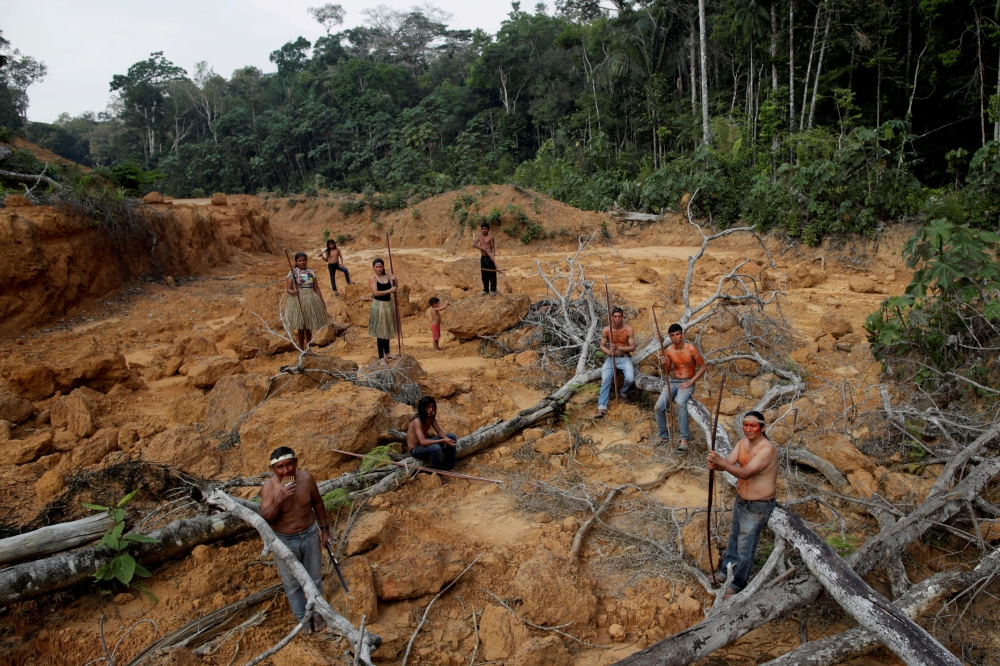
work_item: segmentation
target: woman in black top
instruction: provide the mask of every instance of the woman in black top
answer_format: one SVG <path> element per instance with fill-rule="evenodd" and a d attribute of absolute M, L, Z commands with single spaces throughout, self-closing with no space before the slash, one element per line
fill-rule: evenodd
<path fill-rule="evenodd" d="M 373 274 L 369 280 L 369 286 L 373 296 L 370 312 L 368 331 L 369 336 L 377 339 L 378 354 L 380 359 L 384 358 L 389 355 L 390 347 L 390 339 L 396 336 L 395 313 L 391 300 L 391 295 L 397 291 L 397 282 L 394 275 L 386 274 L 383 260 L 377 257 L 373 262 Z"/>

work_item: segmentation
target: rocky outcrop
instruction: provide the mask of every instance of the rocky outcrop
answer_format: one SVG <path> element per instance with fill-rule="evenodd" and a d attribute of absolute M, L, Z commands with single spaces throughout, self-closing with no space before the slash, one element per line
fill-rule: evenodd
<path fill-rule="evenodd" d="M 456 579 L 465 568 L 465 564 L 459 556 L 443 546 L 436 544 L 429 544 L 421 550 L 407 554 L 391 563 L 380 566 L 375 575 L 375 582 L 378 598 L 385 601 L 417 598 L 429 594 L 435 594 L 445 585 Z"/>
<path fill-rule="evenodd" d="M 6 421 L 13 424 L 21 424 L 32 416 L 35 411 L 35 407 L 31 402 L 12 393 L 4 387 L 0 387 L 0 420 Z"/>
<path fill-rule="evenodd" d="M 482 335 L 494 335 L 507 330 L 518 324 L 527 313 L 531 302 L 527 295 L 493 294 L 464 299 L 453 304 L 443 317 L 443 328 L 460 340 L 470 340 Z"/>
<path fill-rule="evenodd" d="M 591 590 L 592 584 L 576 571 L 576 566 L 554 555 L 543 546 L 539 546 L 532 557 L 521 565 L 511 584 L 512 591 L 523 600 L 522 613 L 531 622 L 548 626 L 563 625 L 570 622 L 579 627 L 586 626 L 596 614 L 597 601 Z"/>

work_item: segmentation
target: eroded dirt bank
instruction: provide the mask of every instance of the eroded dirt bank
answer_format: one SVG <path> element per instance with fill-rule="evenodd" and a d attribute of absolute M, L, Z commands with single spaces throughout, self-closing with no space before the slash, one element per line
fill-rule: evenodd
<path fill-rule="evenodd" d="M 662 327 L 676 317 L 687 261 L 702 237 L 680 216 L 633 228 L 504 186 L 446 194 L 386 215 L 342 214 L 336 199 L 243 201 L 220 210 L 200 202 L 172 202 L 179 238 L 177 261 L 197 280 L 135 281 L 112 293 L 130 273 L 96 264 L 41 298 L 45 304 L 76 288 L 62 324 L 47 331 L 22 327 L 0 340 L 3 408 L 12 425 L 0 446 L 5 462 L 0 468 L 1 536 L 87 514 L 80 501 L 107 502 L 139 487 L 134 519 L 162 502 L 179 482 L 144 463 L 161 463 L 210 480 L 260 474 L 274 446 L 293 445 L 305 467 L 322 480 L 357 468 L 359 463 L 330 449 L 368 453 L 390 427 L 403 429 L 413 410 L 376 389 L 339 381 L 321 386 L 314 376 L 270 378 L 298 358 L 287 343 L 261 332 L 265 324 L 277 328 L 287 250 L 319 253 L 325 231 L 342 242 L 354 284 L 332 296 L 324 267 L 313 257 L 330 314 L 344 327 L 322 333 L 316 366 L 345 372 L 369 365 L 376 349 L 367 335 L 370 259 L 384 255 L 384 234 L 391 233 L 395 269 L 407 291 L 402 300 L 404 349 L 421 367 L 410 373 L 423 392 L 439 398 L 441 425 L 462 435 L 534 404 L 547 393 L 530 331 L 506 334 L 500 346 L 458 339 L 484 321 L 501 321 L 547 292 L 536 265 L 557 264 L 577 249 L 577 237 L 607 228 L 609 243 L 596 242 L 583 258 L 589 278 L 608 281 L 616 298 L 632 307 L 641 345 L 653 336 L 648 306 L 657 305 Z M 705 503 L 707 475 L 701 434 L 686 456 L 655 445 L 651 396 L 612 406 L 608 420 L 595 421 L 596 392 L 589 386 L 574 396 L 563 420 L 544 424 L 460 463 L 457 472 L 504 480 L 504 486 L 424 476 L 364 506 L 345 544 L 344 569 L 354 595 L 347 600 L 329 575 L 324 588 L 335 608 L 384 637 L 376 661 L 397 664 L 429 600 L 478 555 L 484 556 L 434 607 L 414 644 L 409 664 L 466 664 L 470 661 L 515 664 L 607 664 L 700 620 L 710 598 L 682 568 L 660 561 L 639 543 L 596 529 L 576 560 L 569 551 L 574 534 L 589 512 L 547 490 L 577 485 L 596 496 L 606 486 L 643 482 L 678 464 L 684 469 L 647 495 L 631 490 L 612 514 L 625 525 L 657 507 L 677 508 L 681 521 Z M 785 295 L 781 306 L 796 334 L 789 356 L 807 377 L 807 391 L 792 404 L 798 411 L 771 432 L 778 445 L 800 445 L 834 462 L 850 480 L 850 494 L 876 490 L 896 500 L 920 500 L 941 467 L 930 465 L 914 474 L 853 446 L 865 436 L 840 421 L 846 393 L 858 411 L 878 402 L 879 369 L 863 340 L 863 320 L 887 294 L 902 292 L 909 278 L 897 257 L 907 230 L 889 230 L 877 245 L 860 241 L 811 249 L 768 238 Z M 3 616 L 2 657 L 10 664 L 84 663 L 101 655 L 97 625 L 102 612 L 111 644 L 141 618 L 156 620 L 160 637 L 202 615 L 279 582 L 269 557 L 261 561 L 259 539 L 247 537 L 197 547 L 190 556 L 156 566 L 144 590 L 112 588 L 102 596 L 92 584 L 8 607 Z M 511 205 L 542 225 L 545 236 L 526 245 L 497 226 L 502 296 L 482 297 L 471 229 L 457 223 L 458 208 L 478 215 Z M 813 639 L 848 627 L 847 617 L 826 603 L 750 634 L 712 657 L 711 663 L 756 663 L 798 646 L 801 618 Z M 262 623 L 241 630 L 210 654 L 174 653 L 169 664 L 240 664 L 275 643 L 292 628 L 292 616 L 279 593 Z M 23 236 L 57 267 L 58 256 L 82 256 L 93 232 L 52 232 L 47 246 L 39 229 L 58 225 L 43 208 L 0 212 L 7 229 L 37 227 Z M 714 244 L 694 272 L 692 301 L 714 292 L 718 277 L 744 257 L 764 261 L 760 247 L 743 236 Z M 272 659 L 274 664 L 343 664 L 343 645 L 329 639 L 299 637 Z M 750 406 L 776 379 L 750 373 L 729 375 L 725 419 Z M 433 353 L 425 304 L 432 294 L 450 302 L 442 353 Z M 692 561 L 707 562 L 703 514 L 683 526 L 683 542 Z M 911 581 L 922 580 L 949 554 L 927 546 L 907 563 Z M 877 527 L 867 515 L 844 505 L 850 536 L 855 544 Z M 695 332 L 706 355 L 721 348 L 726 324 L 717 321 Z M 126 637 L 119 652 L 127 660 L 155 638 L 145 624 Z M 564 626 L 577 640 L 525 626 L 518 616 L 540 626 Z M 719 378 L 712 374 L 698 386 L 698 400 L 713 396 Z M 779 500 L 802 490 L 788 478 L 779 487 Z M 815 509 L 810 518 L 822 529 L 833 517 Z M 167 522 L 196 510 L 179 502 Z M 47 311 L 20 306 L 22 322 Z M 893 663 L 880 651 L 865 663 Z M 729 507 L 732 491 L 721 490 L 718 502 Z M 802 472 L 814 484 L 830 488 L 825 479 Z M 106 297 L 88 285 L 104 279 Z"/>

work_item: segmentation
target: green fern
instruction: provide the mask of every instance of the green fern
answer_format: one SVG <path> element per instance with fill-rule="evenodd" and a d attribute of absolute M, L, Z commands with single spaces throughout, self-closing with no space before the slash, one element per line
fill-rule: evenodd
<path fill-rule="evenodd" d="M 395 452 L 396 444 L 389 444 L 374 447 L 371 451 L 366 454 L 362 460 L 359 472 L 362 475 L 373 470 L 391 463 L 392 461 L 390 454 Z"/>
<path fill-rule="evenodd" d="M 351 507 L 352 503 L 349 492 L 345 489 L 341 488 L 336 488 L 322 496 L 325 508 L 328 512 L 332 512 L 341 508 L 347 508 Z"/>

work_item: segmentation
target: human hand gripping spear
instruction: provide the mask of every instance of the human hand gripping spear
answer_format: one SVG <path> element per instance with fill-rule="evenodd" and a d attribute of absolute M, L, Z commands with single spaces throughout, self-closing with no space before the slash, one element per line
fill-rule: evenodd
<path fill-rule="evenodd" d="M 300 317 L 304 322 L 305 316 L 304 311 L 299 294 L 299 286 L 293 265 L 286 248 L 285 253 L 289 265 L 291 277 L 295 288 L 295 296 L 299 305 Z M 291 335 L 290 331 L 288 335 Z"/>
<path fill-rule="evenodd" d="M 663 342 L 655 312 L 655 306 L 651 306 L 651 311 L 655 334 L 659 345 L 661 362 L 659 364 L 661 378 L 663 378 L 663 368 L 662 359 L 665 353 Z M 667 383 L 666 388 L 666 408 L 668 416 L 668 437 L 671 433 L 669 426 L 669 420 L 672 412 L 671 408 L 672 398 L 672 388 L 669 375 L 664 379 Z"/>
<path fill-rule="evenodd" d="M 613 384 L 614 389 L 615 401 L 619 402 L 619 396 L 617 380 L 617 370 L 615 361 L 613 332 L 612 325 L 612 321 L 611 304 L 607 279 L 605 273 L 604 278 L 608 319 L 609 340 L 608 345 L 612 352 L 611 356 Z"/>
<path fill-rule="evenodd" d="M 708 489 L 708 500 L 706 525 L 707 531 L 707 542 L 709 562 L 713 580 L 715 579 L 715 567 L 712 556 L 712 513 L 714 494 L 715 470 L 710 468 L 709 470 Z M 718 392 L 718 396 L 712 424 L 710 450 L 714 453 L 716 445 L 717 430 L 722 398 L 727 376 L 727 372 L 723 372 Z"/>
<path fill-rule="evenodd" d="M 397 292 L 393 292 L 392 297 L 394 309 L 394 316 L 397 335 L 397 352 L 400 357 L 402 356 L 402 338 L 400 313 L 397 296 Z M 396 283 L 391 285 L 398 288 L 398 280 L 396 280 L 394 272 L 390 244 L 389 233 L 386 231 L 386 244 L 389 263 L 389 271 L 392 276 L 391 281 Z"/>

